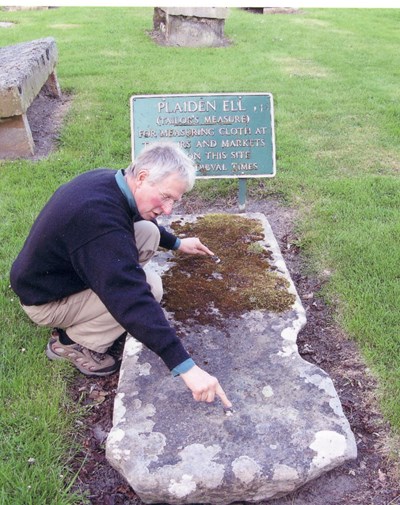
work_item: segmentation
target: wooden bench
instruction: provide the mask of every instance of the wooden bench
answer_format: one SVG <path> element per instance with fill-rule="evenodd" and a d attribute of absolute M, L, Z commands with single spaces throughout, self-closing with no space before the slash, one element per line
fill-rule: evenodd
<path fill-rule="evenodd" d="M 34 144 L 26 113 L 28 108 L 45 85 L 47 93 L 55 97 L 62 97 L 58 82 L 55 69 L 58 57 L 57 47 L 54 38 L 49 37 L 0 48 L 0 159 L 12 159 L 34 155 Z"/>

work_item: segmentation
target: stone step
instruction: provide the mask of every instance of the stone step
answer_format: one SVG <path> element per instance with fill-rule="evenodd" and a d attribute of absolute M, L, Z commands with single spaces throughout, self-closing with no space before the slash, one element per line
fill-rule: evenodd
<path fill-rule="evenodd" d="M 288 290 L 295 300 L 283 314 L 258 309 L 228 317 L 217 325 L 175 321 L 172 313 L 168 315 L 183 336 L 185 345 L 198 364 L 217 377 L 233 405 L 234 411 L 228 416 L 219 401 L 209 404 L 195 402 L 181 380 L 172 377 L 160 359 L 131 336 L 126 342 L 118 389 L 115 401 L 113 426 L 107 440 L 106 453 L 108 460 L 124 477 L 144 502 L 173 504 L 254 502 L 282 496 L 348 460 L 355 458 L 357 453 L 355 440 L 331 380 L 324 371 L 300 358 L 296 344 L 297 334 L 306 322 L 305 312 L 291 279 L 268 221 L 262 214 L 241 214 L 240 218 L 258 220 L 262 225 L 265 238 L 259 242 L 270 251 L 273 269 L 288 281 Z M 154 268 L 165 274 L 173 265 L 170 251 L 158 256 Z M 199 216 L 181 216 L 181 222 L 197 220 Z"/>

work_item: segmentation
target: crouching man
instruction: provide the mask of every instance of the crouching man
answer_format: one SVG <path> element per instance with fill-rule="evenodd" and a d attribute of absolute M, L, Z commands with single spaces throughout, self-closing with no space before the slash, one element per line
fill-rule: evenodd
<path fill-rule="evenodd" d="M 217 395 L 227 408 L 231 405 L 217 379 L 198 367 L 191 358 L 167 320 L 159 303 L 162 296 L 162 282 L 158 275 L 143 268 L 160 246 L 190 254 L 209 255 L 214 254 L 196 237 L 179 239 L 156 223 L 157 216 L 171 213 L 174 205 L 193 186 L 195 179 L 195 167 L 187 155 L 176 144 L 159 142 L 149 145 L 126 170 L 97 169 L 81 174 L 57 190 L 39 214 L 21 251 L 12 266 L 10 278 L 12 288 L 18 296 L 25 312 L 36 324 L 53 328 L 46 350 L 49 359 L 66 359 L 85 375 L 107 376 L 118 369 L 117 361 L 106 351 L 126 331 L 158 355 L 175 376 L 179 375 L 191 391 L 196 401 L 212 402 Z"/>

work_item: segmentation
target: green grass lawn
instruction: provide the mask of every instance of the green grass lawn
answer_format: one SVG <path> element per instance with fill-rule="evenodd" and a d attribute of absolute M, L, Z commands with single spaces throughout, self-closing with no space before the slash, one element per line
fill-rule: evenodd
<path fill-rule="evenodd" d="M 382 410 L 396 433 L 400 431 L 400 142 L 400 32 L 400 9 L 308 9 L 294 15 L 261 16 L 232 8 L 224 30 L 233 43 L 227 48 L 193 49 L 156 46 L 146 32 L 152 28 L 152 8 L 62 8 L 46 10 L 0 13 L 0 21 L 15 21 L 13 28 L 0 28 L 0 46 L 53 35 L 60 51 L 57 72 L 62 90 L 74 94 L 73 104 L 60 135 L 58 149 L 46 159 L 37 162 L 19 161 L 0 163 L 0 292 L 2 357 L 1 361 L 0 478 L 0 504 L 23 505 L 82 503 L 81 499 L 67 494 L 72 478 L 68 463 L 78 408 L 70 404 L 66 393 L 73 371 L 54 363 L 49 366 L 43 352 L 49 331 L 37 328 L 24 317 L 9 286 L 9 268 L 20 248 L 34 219 L 53 191 L 61 184 L 82 171 L 101 166 L 120 168 L 130 161 L 130 125 L 129 96 L 136 94 L 244 92 L 270 92 L 274 95 L 277 150 L 277 177 L 248 185 L 261 199 L 277 193 L 300 212 L 296 225 L 304 257 L 313 273 L 330 272 L 324 294 L 344 330 L 357 341 L 368 364 L 379 379 Z M 224 181 L 199 182 L 197 191 L 205 197 L 221 198 L 237 191 L 237 183 Z"/>

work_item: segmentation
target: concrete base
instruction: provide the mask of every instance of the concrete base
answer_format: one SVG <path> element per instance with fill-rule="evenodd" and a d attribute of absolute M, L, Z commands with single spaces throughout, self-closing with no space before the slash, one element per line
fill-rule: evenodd
<path fill-rule="evenodd" d="M 43 87 L 46 91 L 46 93 L 55 98 L 61 98 L 62 95 L 57 76 L 55 69 L 49 76 L 46 82 Z"/>
<path fill-rule="evenodd" d="M 13 159 L 30 156 L 34 154 L 34 144 L 28 121 L 25 114 L 8 118 L 0 118 L 0 158 L 7 159 Z"/>
<path fill-rule="evenodd" d="M 261 220 L 265 237 L 261 244 L 271 252 L 273 269 L 289 281 L 289 291 L 295 295 L 295 301 L 289 310 L 281 314 L 255 310 L 229 318 L 222 326 L 174 323 L 173 314 L 169 314 L 173 324 L 179 326 L 185 345 L 197 363 L 219 379 L 234 407 L 233 415 L 227 416 L 219 401 L 209 404 L 195 402 L 181 379 L 172 377 L 160 359 L 131 336 L 126 343 L 114 409 L 113 427 L 107 439 L 106 454 L 109 461 L 125 478 L 142 500 L 147 503 L 191 504 L 195 503 L 224 504 L 235 502 L 256 502 L 285 495 L 314 478 L 356 456 L 356 443 L 331 380 L 324 371 L 300 358 L 296 343 L 297 335 L 306 321 L 305 311 L 298 296 L 268 222 L 262 214 L 249 214 L 240 216 Z M 153 267 L 161 274 L 169 269 L 173 253 L 161 253 Z M 209 310 L 217 310 L 209 299 Z M 185 216 L 182 221 L 197 218 Z"/>

